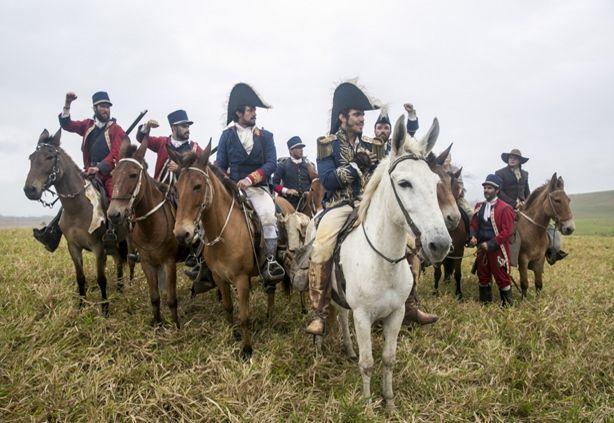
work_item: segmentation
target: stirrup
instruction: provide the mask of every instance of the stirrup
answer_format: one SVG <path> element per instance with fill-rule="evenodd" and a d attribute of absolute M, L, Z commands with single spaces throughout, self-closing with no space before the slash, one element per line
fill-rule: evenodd
<path fill-rule="evenodd" d="M 269 281 L 278 281 L 283 279 L 285 275 L 285 271 L 283 267 L 275 260 L 273 256 L 268 256 L 265 264 L 263 274 L 264 278 Z"/>

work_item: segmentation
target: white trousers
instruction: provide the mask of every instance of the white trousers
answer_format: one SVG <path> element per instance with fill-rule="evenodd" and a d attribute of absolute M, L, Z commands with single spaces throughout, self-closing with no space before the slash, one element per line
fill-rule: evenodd
<path fill-rule="evenodd" d="M 259 187 L 247 187 L 245 190 L 247 197 L 250 201 L 259 218 L 263 228 L 263 234 L 265 239 L 277 239 L 277 221 L 275 213 L 275 205 L 272 197 L 267 187 Z"/>

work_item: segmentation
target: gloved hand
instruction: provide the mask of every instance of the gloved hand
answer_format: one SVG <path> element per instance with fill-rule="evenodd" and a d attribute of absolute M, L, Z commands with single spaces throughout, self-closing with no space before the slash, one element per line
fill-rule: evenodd
<path fill-rule="evenodd" d="M 372 164 L 372 163 L 371 159 L 367 153 L 363 152 L 357 152 L 352 162 L 356 163 L 356 164 L 362 173 L 369 170 Z"/>

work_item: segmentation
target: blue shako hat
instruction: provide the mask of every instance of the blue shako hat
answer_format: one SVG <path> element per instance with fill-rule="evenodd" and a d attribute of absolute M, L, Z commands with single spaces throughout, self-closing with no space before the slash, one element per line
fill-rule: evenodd
<path fill-rule="evenodd" d="M 289 150 L 296 148 L 303 148 L 306 146 L 302 142 L 301 138 L 298 136 L 294 136 L 287 141 L 287 145 Z"/>
<path fill-rule="evenodd" d="M 235 112 L 240 106 L 246 106 L 266 108 L 271 108 L 271 105 L 263 101 L 262 99 L 251 86 L 245 83 L 237 83 L 232 89 L 229 97 L 227 111 L 227 125 L 234 120 Z"/>
<path fill-rule="evenodd" d="M 174 125 L 182 124 L 186 124 L 190 125 L 194 123 L 193 122 L 189 120 L 186 111 L 181 109 L 170 113 L 168 116 L 169 125 L 172 127 Z"/>
<path fill-rule="evenodd" d="M 364 111 L 374 110 L 379 108 L 379 105 L 375 104 L 354 82 L 342 82 L 335 90 L 333 96 L 333 102 L 331 114 L 331 121 L 330 134 L 335 134 L 338 130 L 340 126 L 339 115 L 344 109 L 354 109 Z"/>
<path fill-rule="evenodd" d="M 102 103 L 108 103 L 111 107 L 112 105 L 108 93 L 104 91 L 100 91 L 93 94 L 92 99 L 93 106 L 95 106 Z"/>
<path fill-rule="evenodd" d="M 486 179 L 482 184 L 482 186 L 489 185 L 490 185 L 496 188 L 496 189 L 500 189 L 503 183 L 502 179 L 498 176 L 494 174 L 489 174 L 486 178 Z"/>

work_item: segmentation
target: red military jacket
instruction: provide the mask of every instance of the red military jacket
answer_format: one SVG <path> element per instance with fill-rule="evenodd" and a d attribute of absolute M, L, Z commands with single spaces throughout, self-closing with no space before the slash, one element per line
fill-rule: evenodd
<path fill-rule="evenodd" d="M 107 124 L 104 132 L 104 136 L 109 152 L 97 165 L 103 175 L 108 175 L 114 167 L 119 158 L 121 144 L 125 134 L 124 130 L 112 118 Z M 93 129 L 95 123 L 93 119 L 87 119 L 80 121 L 72 121 L 70 117 L 62 118 L 60 114 L 60 123 L 63 129 L 69 132 L 77 133 L 83 137 L 81 148 L 83 154 L 84 168 L 90 167 L 92 163 L 89 148 L 86 142 L 88 136 Z"/>
<path fill-rule="evenodd" d="M 494 241 L 495 244 L 505 249 L 506 256 L 509 257 L 509 240 L 513 233 L 515 217 L 515 213 L 513 208 L 502 200 L 498 199 L 495 205 L 491 210 L 491 220 L 498 233 L 492 241 L 489 241 L 489 246 Z M 486 202 L 478 202 L 475 207 L 475 211 L 472 217 L 470 225 L 470 232 L 472 236 L 476 236 L 478 234 L 480 224 L 485 222 L 479 218 L 479 212 Z"/>
<path fill-rule="evenodd" d="M 137 141 L 142 142 L 148 136 L 148 149 L 157 153 L 156 163 L 154 173 L 154 178 L 158 179 L 169 157 L 167 148 L 171 148 L 181 153 L 192 150 L 198 155 L 202 154 L 202 149 L 196 142 L 192 141 L 186 143 L 184 148 L 177 149 L 172 145 L 170 136 L 162 137 L 156 137 L 143 134 L 139 128 L 137 135 Z"/>

